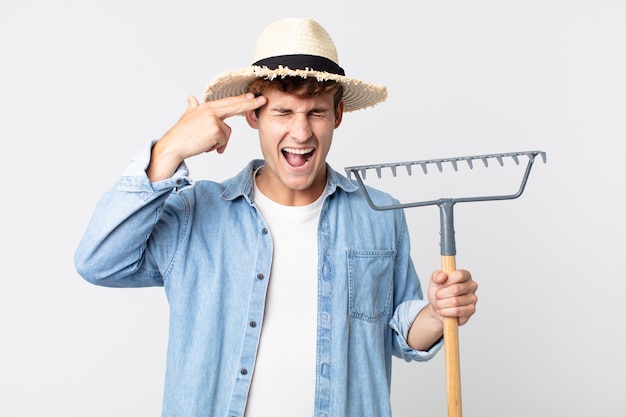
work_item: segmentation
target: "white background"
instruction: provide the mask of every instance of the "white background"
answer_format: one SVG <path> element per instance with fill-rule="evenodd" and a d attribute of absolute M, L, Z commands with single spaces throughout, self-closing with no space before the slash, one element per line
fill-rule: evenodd
<path fill-rule="evenodd" d="M 0 223 L 2 278 L 0 289 L 0 416 L 127 417 L 159 416 L 161 404 L 168 312 L 162 289 L 121 290 L 100 288 L 84 282 L 73 269 L 73 253 L 97 199 L 117 178 L 143 143 L 164 133 L 184 111 L 187 94 L 201 95 L 206 84 L 219 73 L 248 65 L 257 34 L 269 23 L 282 17 L 313 17 L 332 35 L 347 75 L 388 86 L 388 102 L 367 110 L 347 114 L 336 135 L 329 162 L 338 170 L 351 165 L 539 149 L 547 152 L 548 164 L 536 163 L 524 195 L 516 200 L 460 205 L 456 206 L 457 266 L 471 270 L 480 284 L 478 312 L 460 332 L 464 416 L 623 416 L 626 363 L 624 333 L 626 278 L 623 267 L 625 222 L 622 215 L 626 102 L 626 6 L 624 1 L 531 0 L 521 1 L 364 1 L 260 2 L 91 0 L 2 0 L 0 7 L 0 158 L 4 187 Z M 443 354 L 426 364 L 394 362 L 393 399 L 395 416 L 446 416 Z M 209 154 L 190 160 L 193 178 L 226 179 L 259 153 L 255 133 L 238 118 L 232 118 L 233 136 L 225 155 Z M 414 259 L 423 282 L 439 264 L 437 208 L 409 209 Z M 516 186 L 517 179 L 501 174 L 495 166 L 492 174 Z M 420 190 L 391 183 L 391 193 Z M 473 180 L 459 172 L 454 181 Z M 438 174 L 419 177 L 424 183 Z"/>

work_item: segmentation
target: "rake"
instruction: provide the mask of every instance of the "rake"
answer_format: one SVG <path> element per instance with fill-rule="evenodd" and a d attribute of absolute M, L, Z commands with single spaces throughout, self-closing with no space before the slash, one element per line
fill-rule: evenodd
<path fill-rule="evenodd" d="M 524 191 L 533 165 L 538 155 L 546 164 L 546 153 L 542 151 L 524 151 L 496 154 L 466 156 L 405 162 L 355 166 L 344 168 L 349 179 L 354 175 L 371 208 L 375 210 L 391 210 L 434 205 L 438 205 L 440 214 L 441 254 L 441 262 L 442 270 L 447 273 L 456 270 L 456 249 L 453 214 L 453 207 L 457 203 L 517 199 Z M 456 172 L 459 168 L 459 164 L 466 164 L 472 170 L 475 162 L 482 162 L 485 168 L 489 167 L 489 161 L 495 159 L 500 166 L 504 166 L 504 160 L 512 159 L 516 165 L 520 165 L 520 160 L 527 159 L 526 167 L 522 177 L 521 184 L 515 193 L 508 194 L 471 197 L 441 198 L 417 202 L 401 203 L 383 206 L 377 205 L 372 201 L 364 182 L 368 172 L 374 171 L 379 179 L 384 171 L 389 170 L 395 178 L 399 168 L 405 168 L 408 175 L 412 175 L 413 167 L 419 167 L 425 175 L 429 172 L 429 167 L 435 166 L 439 172 L 443 172 L 444 166 L 451 165 Z M 444 320 L 444 344 L 448 407 L 448 417 L 461 417 L 462 413 L 458 329 L 458 319 L 447 316 Z"/>

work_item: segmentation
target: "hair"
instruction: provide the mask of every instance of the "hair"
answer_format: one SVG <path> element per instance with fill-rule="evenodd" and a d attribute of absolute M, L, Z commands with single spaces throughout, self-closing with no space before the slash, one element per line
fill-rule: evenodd
<path fill-rule="evenodd" d="M 257 78 L 248 86 L 247 91 L 253 93 L 257 96 L 261 95 L 266 91 L 274 89 L 303 98 L 309 98 L 329 93 L 333 94 L 335 112 L 338 108 L 339 104 L 342 99 L 344 90 L 343 85 L 336 81 L 332 80 L 326 80 L 320 81 L 315 78 L 306 78 L 294 76 L 278 77 L 273 79 Z"/>

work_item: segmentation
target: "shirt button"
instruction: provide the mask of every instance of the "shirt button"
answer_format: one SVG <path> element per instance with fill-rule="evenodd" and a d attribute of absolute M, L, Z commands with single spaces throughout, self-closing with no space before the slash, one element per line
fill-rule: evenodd
<path fill-rule="evenodd" d="M 330 365 L 326 363 L 323 363 L 321 367 L 321 375 L 325 377 L 328 377 L 330 372 Z"/>
<path fill-rule="evenodd" d="M 263 228 L 262 230 L 262 234 L 267 234 L 268 232 L 267 228 Z"/>
<path fill-rule="evenodd" d="M 256 279 L 263 280 L 264 278 L 264 274 L 262 273 L 258 273 L 256 277 L 258 278 Z"/>
<path fill-rule="evenodd" d="M 242 368 L 240 371 L 241 374 L 243 375 L 247 375 L 248 371 L 246 368 Z"/>
<path fill-rule="evenodd" d="M 257 324 L 255 321 L 250 321 L 249 325 L 251 326 L 249 327 L 255 328 Z"/>

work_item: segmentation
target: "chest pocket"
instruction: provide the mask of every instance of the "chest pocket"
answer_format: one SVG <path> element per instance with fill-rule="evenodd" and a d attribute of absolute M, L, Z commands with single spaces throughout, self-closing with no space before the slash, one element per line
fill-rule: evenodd
<path fill-rule="evenodd" d="M 388 315 L 391 307 L 393 274 L 396 250 L 387 250 L 363 251 L 349 250 L 347 255 L 349 276 L 349 316 L 355 318 L 370 322 L 376 321 Z"/>

